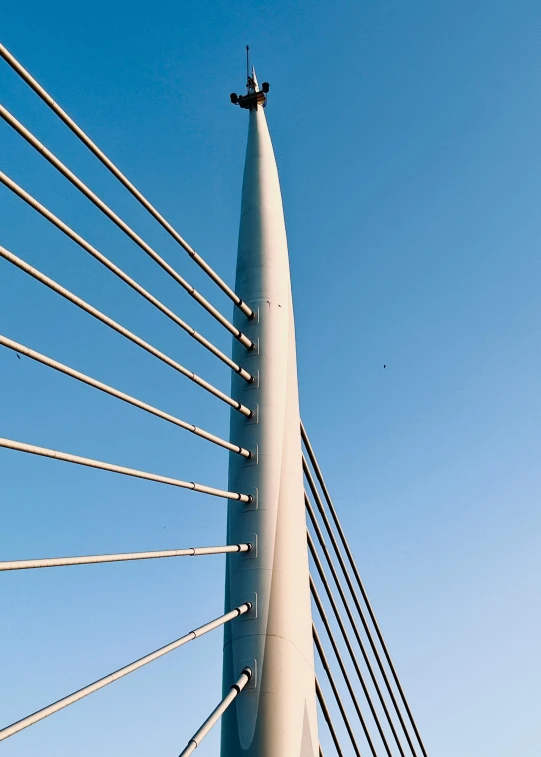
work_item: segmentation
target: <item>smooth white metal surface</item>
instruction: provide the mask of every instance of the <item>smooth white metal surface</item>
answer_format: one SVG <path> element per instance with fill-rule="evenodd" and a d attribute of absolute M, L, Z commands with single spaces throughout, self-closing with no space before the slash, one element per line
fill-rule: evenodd
<path fill-rule="evenodd" d="M 189 642 L 249 611 L 251 607 L 249 603 L 244 603 L 231 611 L 202 626 L 195 629 L 188 634 L 140 659 L 106 676 L 62 699 L 14 723 L 0 731 L 0 741 L 13 735 L 100 689 Z"/>
<path fill-rule="evenodd" d="M 317 724 L 312 629 L 301 456 L 295 338 L 287 243 L 278 173 L 264 111 L 260 105 L 249 112 L 249 129 L 244 176 L 235 292 L 258 314 L 245 326 L 248 337 L 259 346 L 249 354 L 242 353 L 247 370 L 260 378 L 252 388 L 233 375 L 232 390 L 257 410 L 255 420 L 231 417 L 231 437 L 247 448 L 258 452 L 254 461 L 230 455 L 229 484 L 247 492 L 257 490 L 257 499 L 250 505 L 228 505 L 228 542 L 247 541 L 241 534 L 257 534 L 258 551 L 255 559 L 227 560 L 225 605 L 256 597 L 257 610 L 224 634 L 224 691 L 247 659 L 256 661 L 257 679 L 222 717 L 222 757 L 316 757 L 319 748 Z M 234 360 L 241 354 L 238 346 L 234 344 Z"/>
<path fill-rule="evenodd" d="M 8 50 L 4 45 L 0 44 L 0 54 L 13 69 L 60 118 L 72 131 L 151 214 L 185 250 L 189 255 L 248 317 L 253 317 L 253 312 L 220 277 L 182 237 L 103 152 L 73 120 Z"/>
<path fill-rule="evenodd" d="M 229 499 L 235 499 L 247 503 L 251 502 L 252 495 L 231 492 L 200 484 L 163 476 L 109 463 L 58 451 L 5 438 L 0 438 L 0 447 L 51 458 L 58 460 L 139 478 L 174 486 Z"/>
<path fill-rule="evenodd" d="M 5 571 L 31 569 L 107 563 L 114 562 L 187 556 L 198 556 L 244 552 L 248 552 L 251 548 L 251 544 L 238 544 L 225 546 L 189 548 L 183 549 L 126 553 L 108 554 L 53 558 L 45 558 L 29 560 L 7 561 L 0 562 L 0 571 Z"/>

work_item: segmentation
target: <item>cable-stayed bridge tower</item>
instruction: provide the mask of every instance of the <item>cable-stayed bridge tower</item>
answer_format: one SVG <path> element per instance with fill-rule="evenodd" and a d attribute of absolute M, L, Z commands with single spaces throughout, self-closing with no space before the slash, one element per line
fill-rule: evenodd
<path fill-rule="evenodd" d="M 255 313 L 246 332 L 256 346 L 247 357 L 241 344 L 233 345 L 234 360 L 243 360 L 256 380 L 250 385 L 233 375 L 232 396 L 247 396 L 256 416 L 249 420 L 231 412 L 231 437 L 254 452 L 255 459 L 241 460 L 238 455 L 230 454 L 229 488 L 254 492 L 254 501 L 247 505 L 228 503 L 228 542 L 249 540 L 257 547 L 242 560 L 227 559 L 225 604 L 255 599 L 256 608 L 245 616 L 245 621 L 225 628 L 224 686 L 244 664 L 251 664 L 256 673 L 245 693 L 224 717 L 222 731 L 222 757 L 316 756 L 318 746 L 309 579 L 303 488 L 295 335 L 287 243 L 278 173 L 264 110 L 265 94 L 260 92 L 254 71 L 248 82 L 248 94 L 240 102 L 248 113 L 249 125 L 242 194 L 236 282 L 236 291 Z M 241 327 L 242 312 L 236 313 L 235 325 Z"/>
<path fill-rule="evenodd" d="M 0 554 L 0 582 L 9 581 L 10 571 L 109 563 L 141 560 L 226 554 L 225 604 L 210 621 L 56 701 L 0 729 L 0 742 L 209 632 L 224 626 L 222 699 L 179 755 L 190 756 L 215 724 L 222 718 L 221 757 L 323 757 L 321 741 L 340 757 L 422 757 L 428 756 L 299 413 L 295 335 L 287 243 L 278 173 L 264 110 L 269 85 L 259 85 L 253 70 L 244 96 L 231 95 L 231 101 L 246 110 L 249 123 L 242 196 L 235 290 L 222 279 L 5 47 L 0 44 L 0 55 L 234 304 L 231 320 L 186 280 L 164 256 L 144 239 L 10 112 L 0 103 L 0 117 L 78 190 L 233 337 L 232 356 L 225 353 L 113 261 L 114 251 L 98 249 L 17 182 L 0 169 L 0 183 L 69 238 L 81 250 L 130 287 L 233 373 L 229 394 L 27 262 L 22 251 L 13 252 L 0 244 L 0 266 L 9 265 L 40 283 L 69 303 L 125 338 L 231 409 L 229 439 L 121 390 L 16 340 L 14 335 L 0 334 L 0 346 L 197 436 L 230 453 L 228 489 L 129 467 L 122 461 L 109 462 L 36 445 L 30 440 L 0 439 L 0 449 L 17 451 L 197 492 L 227 501 L 227 537 L 224 544 L 132 552 L 7 560 Z"/>

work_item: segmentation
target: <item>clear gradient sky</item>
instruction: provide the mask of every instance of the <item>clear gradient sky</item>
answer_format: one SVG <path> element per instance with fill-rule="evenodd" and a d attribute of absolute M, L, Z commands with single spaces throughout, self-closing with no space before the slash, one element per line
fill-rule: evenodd
<path fill-rule="evenodd" d="M 280 170 L 289 238 L 296 317 L 302 416 L 314 443 L 431 757 L 539 757 L 541 739 L 541 635 L 540 380 L 541 8 L 530 0 L 314 2 L 172 2 L 16 3 L 4 0 L 0 16 L 1 39 L 198 250 L 229 281 L 233 281 L 247 116 L 229 103 L 228 93 L 244 86 L 244 44 L 250 43 L 259 77 L 272 83 L 267 113 Z M 0 581 L 0 726 L 10 723 L 190 630 L 222 612 L 223 559 L 214 557 L 4 574 Z M 225 506 L 221 500 L 0 450 L 1 559 L 152 549 L 224 543 Z M 2 348 L 0 352 L 0 435 L 216 486 L 226 483 L 227 453 Z M 5 757 L 103 757 L 177 754 L 220 696 L 221 632 L 206 637 L 9 740 L 0 747 Z M 7 264 L 0 261 L 0 332 L 207 429 L 226 436 L 229 411 L 216 400 Z M 1 243 L 225 390 L 230 385 L 227 369 L 7 191 L 0 187 Z M 0 124 L 1 168 L 226 351 L 230 338 L 140 251 L 4 124 Z M 229 302 L 4 63 L 0 67 L 1 101 L 197 286 L 229 313 Z M 218 729 L 198 751 L 198 757 L 218 754 Z"/>

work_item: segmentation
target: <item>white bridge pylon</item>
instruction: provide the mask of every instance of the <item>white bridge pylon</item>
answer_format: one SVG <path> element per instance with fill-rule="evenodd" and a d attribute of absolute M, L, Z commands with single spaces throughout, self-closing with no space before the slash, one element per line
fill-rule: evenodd
<path fill-rule="evenodd" d="M 235 324 L 257 346 L 250 354 L 238 342 L 233 345 L 233 358 L 242 362 L 256 379 L 250 386 L 236 375 L 232 376 L 232 394 L 257 412 L 252 420 L 231 412 L 231 438 L 256 454 L 249 460 L 240 460 L 238 455 L 230 455 L 229 486 L 254 496 L 251 504 L 232 503 L 228 507 L 228 543 L 244 540 L 255 546 L 249 554 L 227 560 L 225 604 L 250 601 L 254 607 L 240 621 L 225 628 L 223 681 L 224 693 L 246 665 L 254 672 L 243 693 L 222 717 L 222 757 L 316 757 L 319 748 L 317 724 L 312 624 L 303 486 L 295 338 L 287 242 L 277 166 L 264 112 L 265 98 L 253 73 L 248 92 L 241 106 L 249 111 L 249 130 L 244 175 L 235 291 L 257 315 L 249 322 L 240 311 L 235 314 Z"/>

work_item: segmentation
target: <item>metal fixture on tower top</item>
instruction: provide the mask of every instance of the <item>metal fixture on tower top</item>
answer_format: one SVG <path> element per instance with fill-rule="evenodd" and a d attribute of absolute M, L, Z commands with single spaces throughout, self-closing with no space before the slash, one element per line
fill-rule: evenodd
<path fill-rule="evenodd" d="M 246 49 L 246 60 L 247 68 L 246 72 L 247 80 L 247 95 L 239 95 L 234 92 L 230 94 L 230 99 L 233 104 L 237 104 L 242 108 L 250 110 L 257 109 L 258 104 L 265 108 L 267 100 L 267 95 L 270 89 L 269 82 L 263 82 L 260 90 L 253 67 L 251 77 L 249 71 L 249 47 L 247 44 Z"/>

